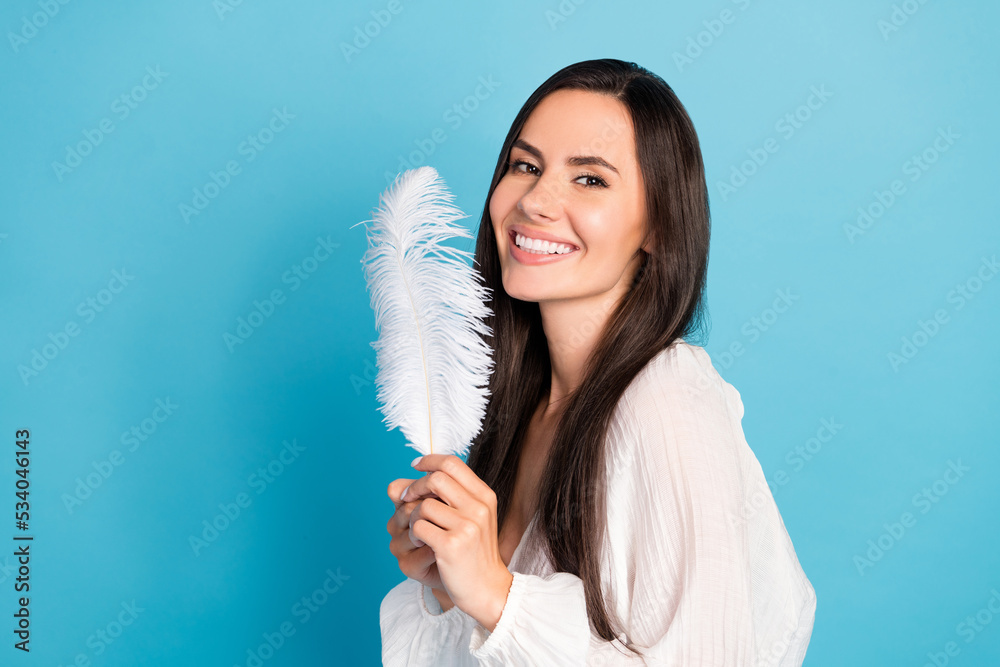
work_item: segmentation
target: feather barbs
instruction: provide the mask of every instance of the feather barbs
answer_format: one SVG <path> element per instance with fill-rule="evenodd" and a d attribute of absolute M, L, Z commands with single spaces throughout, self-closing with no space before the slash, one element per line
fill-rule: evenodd
<path fill-rule="evenodd" d="M 381 197 L 368 229 L 368 248 L 363 263 L 379 336 L 371 345 L 376 351 L 376 393 L 388 429 L 400 428 L 411 446 L 423 454 L 439 453 L 465 455 L 473 438 L 480 432 L 489 394 L 487 385 L 493 366 L 490 349 L 482 335 L 492 333 L 484 320 L 491 312 L 485 301 L 490 294 L 477 270 L 466 261 L 472 253 L 444 245 L 444 240 L 473 237 L 454 221 L 465 217 L 435 169 L 427 165 L 401 173 Z"/>

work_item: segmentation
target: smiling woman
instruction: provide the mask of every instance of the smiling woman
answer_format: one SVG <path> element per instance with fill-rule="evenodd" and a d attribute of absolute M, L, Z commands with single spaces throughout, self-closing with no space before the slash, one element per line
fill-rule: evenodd
<path fill-rule="evenodd" d="M 495 362 L 485 420 L 465 462 L 455 456 L 427 455 L 416 466 L 424 478 L 394 480 L 387 491 L 396 508 L 387 526 L 391 549 L 407 579 L 387 593 L 380 607 L 384 665 L 656 665 L 799 666 L 811 636 L 816 601 L 758 463 L 742 432 L 743 405 L 738 391 L 719 376 L 705 350 L 686 341 L 702 327 L 710 225 L 703 162 L 693 124 L 672 90 L 660 77 L 632 63 L 608 59 L 576 63 L 554 74 L 533 93 L 516 116 L 500 152 L 480 225 L 475 259 L 491 292 L 490 343 Z"/>

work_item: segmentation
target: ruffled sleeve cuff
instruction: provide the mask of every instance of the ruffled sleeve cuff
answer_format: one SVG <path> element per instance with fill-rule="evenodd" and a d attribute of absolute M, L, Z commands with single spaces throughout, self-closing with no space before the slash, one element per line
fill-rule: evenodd
<path fill-rule="evenodd" d="M 441 615 L 444 611 L 436 597 L 434 595 L 431 588 L 425 585 L 421 585 L 422 595 L 422 601 L 425 613 L 435 616 Z"/>
<path fill-rule="evenodd" d="M 440 605 L 427 586 L 415 580 L 408 578 L 388 592 L 380 606 L 380 621 L 382 641 L 382 662 L 386 666 L 428 667 L 439 665 L 442 656 L 459 654 L 465 643 L 467 627 L 471 619 L 456 606 L 442 613 Z"/>
<path fill-rule="evenodd" d="M 512 571 L 513 578 L 505 605 L 497 624 L 491 633 L 480 623 L 475 623 L 469 645 L 470 652 L 482 665 L 500 667 L 511 665 L 581 665 L 585 662 L 590 639 L 590 629 L 582 580 L 571 573 L 559 572 L 544 577 Z"/>

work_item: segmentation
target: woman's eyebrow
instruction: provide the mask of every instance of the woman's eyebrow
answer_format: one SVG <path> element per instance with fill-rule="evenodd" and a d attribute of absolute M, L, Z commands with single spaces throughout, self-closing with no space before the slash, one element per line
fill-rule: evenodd
<path fill-rule="evenodd" d="M 608 162 L 599 156 L 573 156 L 567 159 L 567 163 L 571 165 L 578 166 L 595 165 L 604 167 L 610 170 L 616 174 L 619 174 L 618 170 Z M 517 139 L 513 144 L 514 147 L 520 148 L 530 153 L 541 160 L 542 156 L 541 151 L 536 147 L 522 139 Z"/>

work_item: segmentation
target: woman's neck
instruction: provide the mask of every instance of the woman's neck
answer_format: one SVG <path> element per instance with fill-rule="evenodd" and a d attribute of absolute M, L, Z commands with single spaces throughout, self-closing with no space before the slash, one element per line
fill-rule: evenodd
<path fill-rule="evenodd" d="M 564 301 L 548 301 L 539 303 L 543 329 L 548 344 L 551 373 L 546 413 L 574 392 L 581 382 L 585 365 L 601 334 L 618 298 L 612 292 L 594 297 Z"/>

